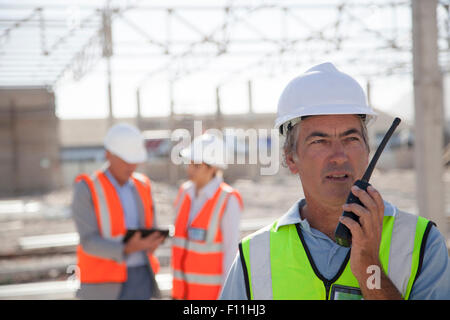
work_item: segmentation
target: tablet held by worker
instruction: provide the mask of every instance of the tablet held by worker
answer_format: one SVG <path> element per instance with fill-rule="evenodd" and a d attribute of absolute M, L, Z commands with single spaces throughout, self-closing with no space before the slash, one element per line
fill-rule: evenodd
<path fill-rule="evenodd" d="M 139 233 L 142 238 L 144 238 L 155 232 L 162 236 L 166 238 L 168 237 L 170 233 L 170 229 L 164 229 L 153 228 L 149 229 L 129 229 L 127 230 L 124 238 L 123 237 L 123 242 L 125 243 L 137 232 Z"/>

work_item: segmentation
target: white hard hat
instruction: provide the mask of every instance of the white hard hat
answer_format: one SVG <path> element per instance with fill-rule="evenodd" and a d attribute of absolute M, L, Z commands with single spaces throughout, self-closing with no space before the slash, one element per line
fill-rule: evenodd
<path fill-rule="evenodd" d="M 134 164 L 145 162 L 147 158 L 147 152 L 144 143 L 144 139 L 140 131 L 134 126 L 124 123 L 120 123 L 111 127 L 106 134 L 104 141 L 104 146 L 106 150 L 117 156 L 126 162 Z"/>
<path fill-rule="evenodd" d="M 224 143 L 223 139 L 211 134 L 206 133 L 195 138 L 192 142 L 190 146 L 181 150 L 180 154 L 185 160 L 192 161 L 195 163 L 205 163 L 211 166 L 223 169 L 227 168 L 226 160 L 228 156 L 224 147 Z"/>
<path fill-rule="evenodd" d="M 300 117 L 315 115 L 346 114 L 358 114 L 365 115 L 366 124 L 376 118 L 376 114 L 367 103 L 365 94 L 358 82 L 348 75 L 337 70 L 333 64 L 329 62 L 317 65 L 311 68 L 304 74 L 291 80 L 280 96 L 275 124 L 275 128 L 279 130 L 281 134 L 285 134 L 289 125 L 292 126 L 300 120 Z"/>

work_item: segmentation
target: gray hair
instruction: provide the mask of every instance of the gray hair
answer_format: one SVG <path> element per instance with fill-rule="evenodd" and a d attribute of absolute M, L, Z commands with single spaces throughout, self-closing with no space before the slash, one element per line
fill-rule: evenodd
<path fill-rule="evenodd" d="M 301 125 L 301 120 L 292 127 L 286 132 L 285 139 L 283 146 L 283 156 L 282 165 L 287 168 L 287 163 L 286 161 L 288 157 L 292 155 L 294 161 L 298 161 L 297 150 L 297 141 Z M 368 152 L 370 152 L 370 148 L 369 144 L 368 133 L 366 123 L 364 118 L 358 117 L 360 120 L 363 138 Z"/>

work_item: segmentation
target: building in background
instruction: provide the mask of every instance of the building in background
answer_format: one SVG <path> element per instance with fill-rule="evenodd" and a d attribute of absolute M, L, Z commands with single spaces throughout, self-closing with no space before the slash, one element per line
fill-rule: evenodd
<path fill-rule="evenodd" d="M 54 93 L 46 87 L 25 87 L 15 88 L 8 87 L 0 89 L 0 196 L 7 196 L 20 194 L 43 193 L 59 187 L 62 183 L 61 177 L 59 131 L 59 120 L 55 114 L 55 100 Z"/>

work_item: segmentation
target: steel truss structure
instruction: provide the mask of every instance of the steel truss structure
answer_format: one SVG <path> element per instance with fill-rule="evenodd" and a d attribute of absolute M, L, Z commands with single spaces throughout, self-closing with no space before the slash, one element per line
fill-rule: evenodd
<path fill-rule="evenodd" d="M 272 77 L 293 69 L 297 70 L 326 58 L 353 69 L 353 73 L 368 78 L 397 74 L 412 74 L 411 1 L 399 0 L 335 1 L 329 0 L 324 2 L 310 1 L 228 1 L 220 5 L 184 5 L 166 1 L 151 5 L 143 1 L 102 1 L 67 5 L 57 1 L 29 3 L 0 1 L 0 86 L 46 85 L 55 86 L 66 76 L 79 79 L 95 69 L 101 59 L 108 60 L 108 73 L 133 75 L 137 90 L 155 76 L 163 76 L 170 82 L 201 72 L 211 72 L 218 87 L 237 78 Z M 448 72 L 450 42 L 449 1 L 441 1 L 438 9 L 440 60 L 441 69 Z"/>

